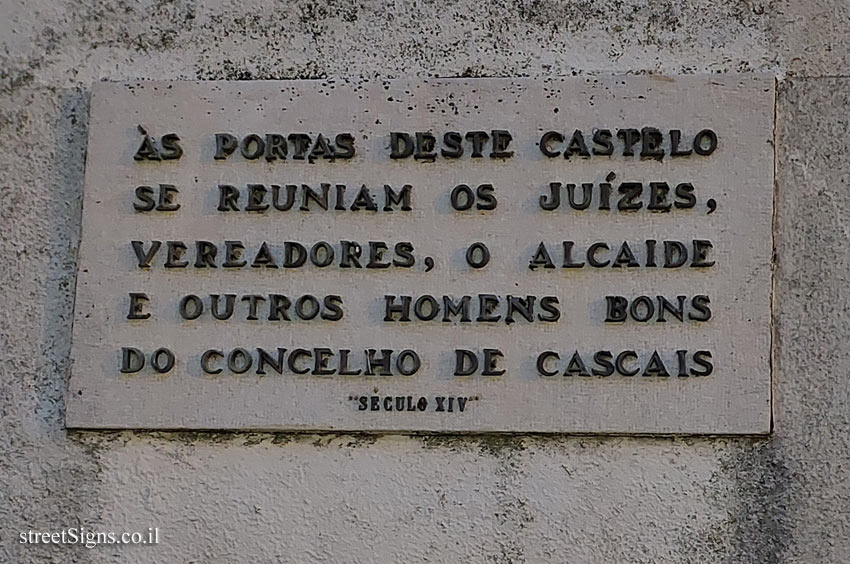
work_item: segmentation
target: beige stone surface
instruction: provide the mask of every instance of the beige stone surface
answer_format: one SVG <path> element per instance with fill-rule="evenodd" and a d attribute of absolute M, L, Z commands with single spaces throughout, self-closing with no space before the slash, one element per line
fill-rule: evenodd
<path fill-rule="evenodd" d="M 716 77 L 675 78 L 457 79 L 414 81 L 334 81 L 99 84 L 93 91 L 67 425 L 94 428 L 495 431 L 639 433 L 767 433 L 770 429 L 770 306 L 772 246 L 774 78 L 766 76 Z M 237 148 L 228 158 L 215 160 L 215 134 L 228 131 L 242 141 L 249 134 L 305 132 L 334 139 L 340 132 L 354 135 L 356 152 L 351 159 L 295 160 L 291 141 L 288 159 L 246 159 Z M 491 159 L 492 138 L 480 158 L 472 158 L 469 140 L 460 159 L 390 159 L 390 132 L 433 132 L 441 149 L 444 131 L 509 130 L 511 158 Z M 557 130 L 568 139 L 551 147 L 564 152 L 575 129 L 583 131 L 592 149 L 593 130 L 650 127 L 662 132 L 666 159 L 639 158 L 615 134 L 613 156 L 547 158 L 538 147 L 543 132 Z M 470 322 L 431 320 L 385 321 L 386 295 L 459 299 L 471 295 Z M 247 212 L 247 184 L 267 186 L 266 207 L 270 206 L 272 186 L 331 184 L 329 211 L 305 200 L 299 190 L 293 209 Z M 269 321 L 270 295 L 340 297 L 344 316 L 337 321 L 297 319 Z M 296 365 L 310 373 L 259 371 L 258 346 L 266 351 L 328 348 L 327 368 L 336 373 L 342 363 L 337 350 L 351 350 L 349 368 L 360 376 L 316 375 L 316 352 Z M 649 297 L 658 309 L 658 296 L 686 302 L 683 322 L 639 309 L 623 323 L 606 323 L 606 296 Z M 177 132 L 185 154 L 177 161 L 139 162 L 132 157 L 142 140 L 137 124 L 155 136 Z M 139 372 L 120 374 L 121 347 L 135 347 L 149 355 L 162 346 L 177 354 L 176 367 L 162 375 L 148 363 Z M 490 184 L 499 204 L 491 211 L 453 211 L 449 195 L 457 184 Z M 331 266 L 284 268 L 285 242 L 298 242 L 308 249 L 320 241 L 330 242 L 335 253 Z M 176 185 L 180 208 L 172 212 L 137 212 L 135 186 Z M 498 349 L 497 375 L 454 376 L 456 348 L 475 351 Z M 717 149 L 708 156 L 671 157 L 670 129 L 681 131 L 680 152 L 705 128 L 717 134 Z M 226 358 L 237 346 L 249 351 L 254 366 L 240 375 L 220 355 L 211 363 L 221 374 L 206 374 L 201 367 L 203 352 L 214 349 Z M 596 351 L 637 352 L 612 375 L 591 377 Z M 365 350 L 394 350 L 391 375 L 366 375 Z M 582 211 L 569 208 L 566 184 L 594 183 L 590 208 Z M 399 192 L 409 184 L 412 210 L 385 212 L 385 184 Z M 488 266 L 475 270 L 463 259 L 468 245 L 484 241 L 493 256 Z M 233 317 L 218 321 L 210 315 L 210 295 L 235 294 Z M 508 322 L 508 296 L 529 297 L 533 319 Z M 130 241 L 164 242 L 147 268 L 140 268 Z M 181 298 L 197 294 L 207 308 L 197 320 L 186 320 L 177 313 Z M 129 321 L 129 292 L 146 292 L 149 319 Z M 637 211 L 620 210 L 622 182 L 641 182 Z M 196 268 L 196 240 L 217 245 L 216 267 Z M 186 268 L 167 268 L 167 241 L 187 244 Z M 343 240 L 363 246 L 362 268 L 343 268 Z M 224 268 L 227 240 L 244 244 L 244 268 Z M 538 203 L 553 181 L 563 184 L 562 206 L 546 211 Z M 479 322 L 479 293 L 497 296 L 496 322 Z M 651 183 L 666 182 L 668 212 L 650 211 Z M 347 210 L 362 185 L 370 189 L 379 211 Z M 684 266 L 665 268 L 665 241 L 685 245 Z M 368 269 L 370 240 L 386 242 L 385 269 Z M 395 363 L 405 349 L 415 351 L 423 366 L 407 377 Z M 238 189 L 237 211 L 219 211 L 221 183 Z M 416 262 L 411 268 L 396 268 L 398 242 L 410 242 Z M 695 268 L 693 240 L 710 241 L 709 267 Z M 691 299 L 708 295 L 712 318 L 694 322 Z M 528 267 L 541 240 L 549 250 L 554 268 Z M 250 266 L 262 243 L 269 244 L 276 268 Z M 600 240 L 611 248 L 595 254 L 607 267 L 591 267 L 584 250 Z M 684 210 L 676 191 L 681 183 L 691 183 L 695 204 Z M 541 301 L 555 297 L 560 320 L 545 323 Z M 560 355 L 545 364 L 556 376 L 543 377 L 534 364 L 546 350 Z M 565 270 L 562 241 L 575 241 L 571 261 L 589 264 Z M 576 351 L 587 365 L 585 377 L 565 372 Z M 632 249 L 634 266 L 613 266 L 624 242 Z M 262 296 L 253 321 L 243 295 Z M 601 210 L 600 185 L 608 181 L 610 210 Z M 695 358 L 708 352 L 713 368 L 708 376 Z M 651 358 L 657 351 L 664 377 L 652 372 Z M 651 260 L 644 241 L 657 242 Z M 336 187 L 341 183 L 347 188 L 340 203 Z M 411 398 L 399 411 L 396 398 Z"/>
<path fill-rule="evenodd" d="M 418 561 L 488 563 L 528 562 L 845 563 L 850 553 L 847 501 L 850 496 L 848 392 L 847 250 L 848 104 L 846 70 L 849 30 L 846 2 L 811 0 L 796 2 L 619 2 L 405 3 L 295 2 L 289 4 L 198 2 L 4 2 L 0 11 L 0 191 L 7 202 L 0 210 L 0 283 L 4 305 L 0 320 L 0 560 L 20 563 L 321 562 Z M 242 78 L 277 79 L 355 76 L 505 76 L 553 74 L 735 72 L 742 69 L 776 73 L 778 92 L 775 432 L 768 438 L 457 437 L 366 437 L 348 434 L 67 432 L 64 416 L 91 83 L 100 80 Z M 76 523 L 118 530 L 160 526 L 164 540 L 158 547 L 69 547 L 17 544 L 16 534 L 30 528 L 54 530 Z"/>

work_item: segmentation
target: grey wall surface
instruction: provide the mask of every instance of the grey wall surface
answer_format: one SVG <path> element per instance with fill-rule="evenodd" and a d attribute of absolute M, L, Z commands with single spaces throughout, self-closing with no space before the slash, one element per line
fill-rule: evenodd
<path fill-rule="evenodd" d="M 0 545 L 1 562 L 199 562 L 404 562 L 531 563 L 554 562 L 842 563 L 850 561 L 850 167 L 850 76 L 842 76 L 850 61 L 850 4 L 839 0 L 732 1 L 596 1 L 220 2 L 1 0 L 0 7 Z M 775 433 L 768 439 L 677 438 L 313 436 L 262 434 L 68 433 L 63 424 L 90 88 L 95 81 L 141 79 L 274 79 L 350 76 L 528 76 L 625 73 L 731 73 L 749 71 L 772 72 L 778 79 L 775 322 Z M 55 530 L 78 525 L 120 531 L 160 527 L 161 545 L 91 548 L 18 544 L 19 531 Z"/>

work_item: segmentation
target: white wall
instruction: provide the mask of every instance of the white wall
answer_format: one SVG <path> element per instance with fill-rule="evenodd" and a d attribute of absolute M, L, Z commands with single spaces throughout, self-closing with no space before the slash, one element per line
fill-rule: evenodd
<path fill-rule="evenodd" d="M 850 61 L 850 5 L 840 0 L 657 1 L 653 0 L 376 2 L 132 2 L 128 0 L 0 0 L 0 449 L 0 562 L 314 562 L 617 563 L 621 562 L 836 563 L 850 562 L 850 315 L 850 190 L 850 77 L 842 77 Z M 265 434 L 67 433 L 62 412 L 67 372 L 90 85 L 98 80 L 312 78 L 338 76 L 500 76 L 643 72 L 670 74 L 769 71 L 779 79 L 778 108 L 775 433 L 770 439 L 522 437 L 297 436 Z M 18 533 L 30 529 L 55 530 L 79 524 L 121 531 L 160 527 L 161 544 L 155 547 L 86 548 L 17 544 Z"/>

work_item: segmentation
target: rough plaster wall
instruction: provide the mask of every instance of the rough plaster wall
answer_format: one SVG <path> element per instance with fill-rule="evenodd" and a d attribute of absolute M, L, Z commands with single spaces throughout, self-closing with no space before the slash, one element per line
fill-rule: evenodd
<path fill-rule="evenodd" d="M 850 61 L 850 4 L 839 0 L 731 1 L 584 0 L 580 1 L 208 2 L 0 0 L 0 353 L 0 562 L 445 562 L 492 563 L 555 562 L 841 563 L 850 561 L 850 368 L 849 212 L 850 158 L 850 79 L 840 77 Z M 67 433 L 63 428 L 62 398 L 66 380 L 90 84 L 97 80 L 312 78 L 330 76 L 492 76 L 642 72 L 732 72 L 752 70 L 775 73 L 779 81 L 775 398 L 776 432 L 770 439 L 716 439 L 289 436 L 255 434 Z M 85 548 L 17 545 L 19 530 L 58 529 L 80 523 L 122 531 L 160 526 L 163 543 L 157 547 Z"/>

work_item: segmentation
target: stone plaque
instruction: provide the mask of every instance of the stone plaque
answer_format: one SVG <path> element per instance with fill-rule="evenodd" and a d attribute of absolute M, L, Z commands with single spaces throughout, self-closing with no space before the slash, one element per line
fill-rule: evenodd
<path fill-rule="evenodd" d="M 101 83 L 93 88 L 67 416 L 71 428 L 210 429 L 364 431 L 768 434 L 771 427 L 771 326 L 774 82 L 770 76 L 739 76 L 239 82 Z"/>

